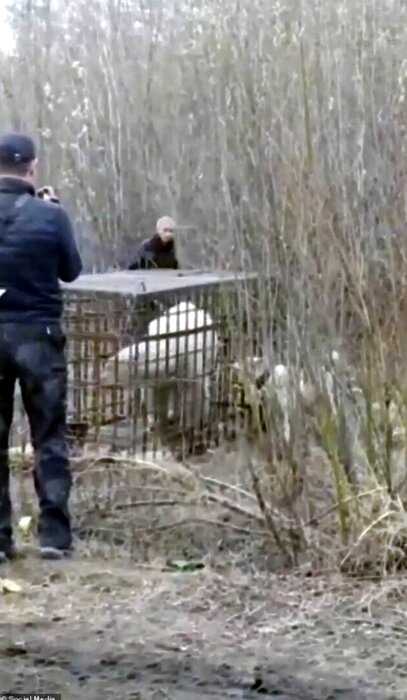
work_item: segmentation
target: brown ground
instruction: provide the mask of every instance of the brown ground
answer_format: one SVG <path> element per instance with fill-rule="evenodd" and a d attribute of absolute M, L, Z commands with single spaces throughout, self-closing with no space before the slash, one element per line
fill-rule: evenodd
<path fill-rule="evenodd" d="M 192 524 L 185 527 L 162 529 L 162 522 L 202 516 L 202 512 L 190 507 L 153 509 L 146 513 L 142 507 L 118 520 L 101 513 L 96 527 L 95 504 L 103 510 L 113 493 L 115 503 L 131 497 L 159 492 L 159 482 L 134 470 L 127 480 L 110 478 L 106 497 L 106 483 L 94 482 L 94 492 L 81 476 L 76 485 L 75 515 L 82 529 L 92 525 L 95 534 L 83 534 L 73 560 L 63 563 L 42 563 L 28 545 L 27 557 L 3 568 L 0 574 L 21 583 L 22 593 L 0 594 L 0 691 L 61 693 L 63 700 L 85 697 L 91 700 L 110 697 L 138 700 L 195 700 L 236 698 L 286 700 L 404 700 L 407 696 L 407 586 L 402 577 L 382 584 L 358 583 L 338 577 L 305 577 L 302 573 L 280 574 L 254 534 L 251 538 L 225 528 Z M 166 558 L 200 558 L 205 568 L 190 572 L 169 571 Z M 29 485 L 20 483 L 14 496 L 25 502 Z M 139 528 L 148 521 L 161 529 L 141 536 Z M 166 483 L 168 494 L 182 486 Z M 222 513 L 210 510 L 210 517 L 219 519 Z M 131 481 L 137 473 L 138 483 Z"/>
<path fill-rule="evenodd" d="M 176 700 L 215 698 L 248 698 L 267 697 L 280 700 L 348 700 L 405 698 L 407 691 L 407 606 L 381 608 L 376 603 L 369 613 L 361 589 L 355 591 L 340 580 L 304 579 L 274 575 L 247 575 L 227 566 L 223 571 L 210 568 L 194 573 L 169 573 L 122 565 L 111 566 L 104 560 L 75 560 L 70 563 L 46 565 L 30 557 L 9 567 L 8 575 L 23 583 L 23 593 L 4 596 L 1 602 L 0 670 L 1 691 L 61 693 L 64 699 L 116 697 L 134 699 L 170 698 Z M 380 594 L 378 587 L 365 586 L 366 601 Z"/>

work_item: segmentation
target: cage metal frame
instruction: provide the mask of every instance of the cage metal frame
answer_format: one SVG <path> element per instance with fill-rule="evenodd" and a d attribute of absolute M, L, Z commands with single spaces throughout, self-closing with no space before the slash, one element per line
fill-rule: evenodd
<path fill-rule="evenodd" d="M 71 444 L 82 449 L 87 445 L 92 450 L 107 449 L 111 452 L 124 451 L 131 456 L 155 454 L 164 447 L 181 457 L 217 446 L 227 432 L 227 409 L 232 392 L 228 371 L 244 338 L 242 331 L 248 294 L 254 291 L 257 275 L 241 273 L 190 271 L 133 271 L 124 273 L 105 273 L 81 276 L 74 284 L 64 285 L 64 326 L 67 338 L 68 388 L 68 421 Z M 105 365 L 125 349 L 145 343 L 145 363 L 149 366 L 149 352 L 154 343 L 161 349 L 165 343 L 164 357 L 168 367 L 171 358 L 169 347 L 184 342 L 187 352 L 177 354 L 183 356 L 186 364 L 192 354 L 197 365 L 200 349 L 188 351 L 188 341 L 196 343 L 199 333 L 203 344 L 201 373 L 192 371 L 192 377 L 185 377 L 186 369 L 159 375 L 139 378 L 139 359 L 128 357 L 127 393 L 115 374 L 115 382 L 103 385 L 103 372 Z M 170 328 L 168 309 L 183 304 L 193 304 L 194 319 L 202 311 L 213 321 L 188 328 Z M 152 414 L 140 398 L 140 391 L 152 388 L 153 401 L 159 401 L 156 387 L 172 396 L 176 416 L 172 425 L 161 406 L 152 405 Z M 210 357 L 208 373 L 204 364 L 208 359 L 205 348 L 205 338 L 216 335 L 216 357 Z M 167 327 L 152 336 L 146 335 L 147 328 L 158 319 L 166 319 Z M 177 414 L 184 400 L 186 407 L 182 416 Z M 120 434 L 123 426 L 127 426 L 124 439 Z M 198 418 L 191 421 L 191 414 L 198 411 Z M 194 396 L 194 381 L 199 392 Z"/>

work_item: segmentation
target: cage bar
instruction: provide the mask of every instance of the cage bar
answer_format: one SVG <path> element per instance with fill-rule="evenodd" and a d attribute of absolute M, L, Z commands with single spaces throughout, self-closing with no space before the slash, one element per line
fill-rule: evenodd
<path fill-rule="evenodd" d="M 228 372 L 242 341 L 247 291 L 255 286 L 257 276 L 231 272 L 148 270 L 83 275 L 71 285 L 64 284 L 64 312 L 63 323 L 67 338 L 66 353 L 68 368 L 68 425 L 71 445 L 74 450 L 84 450 L 91 454 L 124 453 L 129 456 L 154 457 L 169 454 L 181 458 L 207 450 L 219 443 L 222 436 L 221 425 L 227 423 L 227 405 L 232 393 Z"/>

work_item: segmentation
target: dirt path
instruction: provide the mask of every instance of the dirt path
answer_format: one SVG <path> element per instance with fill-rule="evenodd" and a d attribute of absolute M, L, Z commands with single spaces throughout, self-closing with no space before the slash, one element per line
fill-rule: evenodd
<path fill-rule="evenodd" d="M 193 573 L 166 573 L 154 568 L 136 569 L 124 564 L 111 565 L 103 560 L 74 560 L 70 563 L 46 565 L 32 556 L 8 567 L 2 574 L 21 582 L 22 594 L 9 594 L 0 598 L 0 691 L 62 693 L 63 700 L 85 697 L 91 699 L 113 697 L 143 700 L 162 699 L 189 700 L 262 697 L 277 700 L 398 700 L 406 697 L 407 679 L 407 606 L 373 603 L 382 593 L 380 587 L 371 585 L 359 590 L 338 580 L 302 579 L 272 575 L 245 575 L 234 569 L 213 570 L 209 568 Z"/>

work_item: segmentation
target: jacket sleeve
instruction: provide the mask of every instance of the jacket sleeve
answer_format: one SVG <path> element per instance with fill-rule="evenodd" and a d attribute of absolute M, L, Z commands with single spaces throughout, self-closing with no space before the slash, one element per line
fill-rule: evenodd
<path fill-rule="evenodd" d="M 140 245 L 135 254 L 135 257 L 132 263 L 129 265 L 128 270 L 146 269 L 147 265 L 148 255 L 148 239 Z"/>
<path fill-rule="evenodd" d="M 180 268 L 179 263 L 176 246 L 174 244 L 173 253 L 173 260 L 172 269 L 178 269 Z"/>
<path fill-rule="evenodd" d="M 128 270 L 137 270 L 142 268 L 142 264 L 143 258 L 139 255 L 136 256 L 136 257 L 130 265 L 129 264 Z"/>
<path fill-rule="evenodd" d="M 57 213 L 57 221 L 59 240 L 60 244 L 59 249 L 60 258 L 59 256 L 58 276 L 60 280 L 67 283 L 72 282 L 81 274 L 83 266 L 82 262 L 75 239 L 74 231 L 70 219 L 65 211 L 62 207 L 58 206 Z"/>

